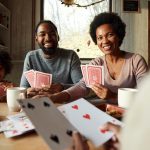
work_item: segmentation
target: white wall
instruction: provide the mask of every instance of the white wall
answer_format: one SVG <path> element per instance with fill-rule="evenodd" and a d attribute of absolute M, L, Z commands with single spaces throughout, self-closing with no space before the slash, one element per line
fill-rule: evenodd
<path fill-rule="evenodd" d="M 126 13 L 122 11 L 122 0 L 112 0 L 113 2 L 113 11 L 118 13 L 124 21 L 126 23 L 127 27 L 126 32 L 127 32 L 123 44 L 121 48 L 124 50 L 133 52 L 141 54 L 146 60 L 148 63 L 148 1 L 146 0 L 140 0 L 140 12 L 138 13 L 139 12 Z"/>

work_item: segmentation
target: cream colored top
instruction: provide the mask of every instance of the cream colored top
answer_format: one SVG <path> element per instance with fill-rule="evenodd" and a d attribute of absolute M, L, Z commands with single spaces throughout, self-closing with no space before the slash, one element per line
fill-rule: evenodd
<path fill-rule="evenodd" d="M 122 69 L 119 76 L 116 80 L 112 79 L 112 78 L 109 73 L 106 63 L 105 56 L 100 57 L 96 58 L 89 63 L 93 65 L 104 66 L 104 85 L 108 88 L 113 92 L 116 93 L 118 92 L 118 88 L 135 88 L 146 73 L 147 71 L 147 66 L 146 62 L 142 56 L 141 55 L 128 52 L 125 52 L 125 61 L 122 67 Z M 66 90 L 71 96 L 72 99 L 74 100 L 85 96 L 89 91 L 89 90 L 86 86 L 84 80 L 83 82 L 83 78 L 79 83 L 72 87 Z"/>
<path fill-rule="evenodd" d="M 148 75 L 140 85 L 139 91 L 135 98 L 134 102 L 128 111 L 125 117 L 124 122 L 125 122 L 125 126 L 122 131 L 122 146 L 121 150 L 150 150 L 150 74 L 148 74 Z"/>

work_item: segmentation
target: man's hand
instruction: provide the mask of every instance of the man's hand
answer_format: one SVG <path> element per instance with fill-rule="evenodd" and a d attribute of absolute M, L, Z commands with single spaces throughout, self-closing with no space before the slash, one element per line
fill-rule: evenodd
<path fill-rule="evenodd" d="M 27 89 L 27 97 L 30 98 L 36 95 L 38 95 L 38 94 L 40 90 L 40 88 L 31 88 L 33 87 Z"/>
<path fill-rule="evenodd" d="M 53 84 L 50 86 L 44 86 L 41 88 L 28 88 L 27 91 L 27 96 L 28 98 L 35 97 L 33 98 L 37 97 L 36 98 L 40 96 L 41 97 L 45 96 L 49 96 L 56 93 L 60 92 L 64 89 L 62 85 L 58 83 L 57 84 Z"/>

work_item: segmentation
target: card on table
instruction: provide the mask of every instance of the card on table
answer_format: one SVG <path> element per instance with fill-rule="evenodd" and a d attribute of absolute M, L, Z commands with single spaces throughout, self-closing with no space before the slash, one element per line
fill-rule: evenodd
<path fill-rule="evenodd" d="M 29 131 L 34 129 L 34 127 L 30 120 L 29 119 L 26 115 L 26 114 L 22 112 L 14 115 L 11 115 L 7 116 L 7 118 L 15 123 L 19 124 L 20 128 L 22 131 L 23 132 Z"/>
<path fill-rule="evenodd" d="M 52 82 L 52 74 L 50 74 L 38 71 L 30 70 L 25 72 L 24 73 L 24 74 L 27 79 L 27 80 L 29 83 L 31 87 L 40 88 L 47 85 L 50 86 Z"/>
<path fill-rule="evenodd" d="M 72 141 L 71 134 L 72 136 L 72 131 L 76 130 L 73 126 L 61 113 L 52 102 L 49 98 L 44 97 L 44 98 L 35 99 L 31 99 L 19 100 L 19 102 L 22 108 L 33 123 L 35 127 L 35 129 L 44 139 L 51 149 L 56 150 L 62 150 L 67 148 L 71 145 Z"/>
<path fill-rule="evenodd" d="M 15 129 L 14 126 L 13 122 L 10 120 L 3 120 L 5 121 L 0 121 L 0 132 L 9 131 L 10 130 L 14 130 Z"/>
<path fill-rule="evenodd" d="M 34 130 L 34 126 L 33 125 L 27 116 L 23 113 L 17 113 L 19 114 L 11 115 L 7 116 L 7 117 L 9 120 L 4 121 L 3 126 L 5 126 L 4 130 L 3 130 L 5 135 L 7 138 L 14 137 L 20 135 L 21 135 L 30 131 Z"/>
<path fill-rule="evenodd" d="M 97 83 L 104 85 L 104 68 L 103 66 L 91 65 L 81 65 L 82 75 L 83 73 L 83 78 L 85 82 L 87 87 L 90 87 L 92 84 Z"/>
<path fill-rule="evenodd" d="M 86 100 L 82 98 L 80 99 L 75 101 L 58 107 L 58 108 L 71 123 L 72 124 L 76 127 L 78 131 L 88 139 L 89 139 L 97 146 L 101 145 L 110 139 L 113 135 L 113 133 L 109 131 L 106 131 L 102 130 L 102 126 L 107 122 L 111 122 L 115 124 L 122 125 L 122 122 L 110 116 L 104 112 L 100 110 Z"/>

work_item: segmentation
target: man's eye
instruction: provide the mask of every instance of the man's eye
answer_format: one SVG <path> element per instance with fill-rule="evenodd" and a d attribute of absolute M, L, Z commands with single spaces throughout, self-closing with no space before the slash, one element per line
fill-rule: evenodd
<path fill-rule="evenodd" d="M 41 34 L 38 35 L 40 36 L 45 36 L 45 34 L 43 33 Z"/>

